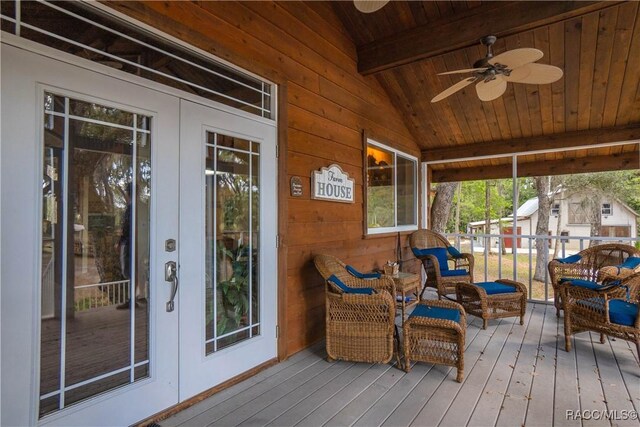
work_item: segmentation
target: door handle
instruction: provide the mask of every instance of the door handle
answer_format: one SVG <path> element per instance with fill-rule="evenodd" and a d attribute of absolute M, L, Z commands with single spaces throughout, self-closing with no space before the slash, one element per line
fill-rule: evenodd
<path fill-rule="evenodd" d="M 177 291 L 179 284 L 177 274 L 177 265 L 175 261 L 170 261 L 165 264 L 165 281 L 172 283 L 172 287 L 170 300 L 166 304 L 166 311 L 170 312 L 174 311 L 174 301 Z"/>

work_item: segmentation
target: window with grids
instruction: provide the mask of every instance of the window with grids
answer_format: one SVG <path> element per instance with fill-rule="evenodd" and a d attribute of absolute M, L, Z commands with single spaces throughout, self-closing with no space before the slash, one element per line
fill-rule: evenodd
<path fill-rule="evenodd" d="M 191 47 L 187 48 L 164 36 L 160 36 L 123 20 L 87 2 L 17 1 L 3 0 L 0 4 L 0 22 L 2 30 L 33 41 L 124 72 L 128 73 L 268 119 L 274 119 L 275 96 L 272 84 L 213 58 Z"/>

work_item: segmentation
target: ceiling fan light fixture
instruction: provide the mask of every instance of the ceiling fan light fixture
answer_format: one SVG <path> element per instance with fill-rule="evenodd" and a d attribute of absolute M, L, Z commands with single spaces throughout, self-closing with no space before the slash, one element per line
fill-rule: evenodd
<path fill-rule="evenodd" d="M 372 13 L 379 10 L 387 4 L 390 0 L 354 0 L 354 5 L 356 9 L 363 13 Z"/>
<path fill-rule="evenodd" d="M 451 86 L 434 97 L 431 102 L 437 102 L 464 88 L 471 83 L 477 81 L 476 90 L 479 100 L 487 102 L 496 99 L 504 94 L 507 88 L 507 82 L 533 84 L 550 84 L 562 78 L 564 72 L 560 68 L 550 65 L 537 63 L 544 55 L 542 51 L 534 48 L 521 48 L 510 50 L 494 56 L 491 48 L 497 39 L 493 36 L 486 36 L 481 39 L 481 43 L 487 47 L 487 53 L 485 57 L 475 62 L 473 68 L 438 73 L 438 75 L 459 74 L 472 73 L 472 77 L 463 80 Z"/>

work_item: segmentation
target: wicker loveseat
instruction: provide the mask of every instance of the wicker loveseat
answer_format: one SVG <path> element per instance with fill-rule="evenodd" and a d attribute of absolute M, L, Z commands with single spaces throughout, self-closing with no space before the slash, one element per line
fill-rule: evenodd
<path fill-rule="evenodd" d="M 446 295 L 456 294 L 456 283 L 461 282 L 473 283 L 474 258 L 472 254 L 461 253 L 451 246 L 447 239 L 439 233 L 430 230 L 422 229 L 412 233 L 410 237 L 410 245 L 415 256 L 422 261 L 426 274 L 426 278 L 422 293 L 428 287 L 436 288 L 439 300 Z M 449 268 L 449 263 L 452 263 L 453 268 Z"/>
<path fill-rule="evenodd" d="M 628 245 L 620 244 L 602 244 L 585 249 L 574 255 L 561 259 L 555 259 L 549 262 L 548 266 L 551 282 L 554 292 L 554 303 L 556 310 L 556 314 L 558 317 L 562 308 L 562 295 L 559 289 L 561 283 L 568 280 L 575 279 L 594 282 L 601 282 L 607 279 L 615 278 L 611 273 L 612 269 L 607 267 L 615 267 L 621 265 L 627 260 L 632 257 L 640 257 L 640 250 Z M 640 266 L 631 270 L 640 271 Z"/>
<path fill-rule="evenodd" d="M 623 279 L 613 281 L 612 284 L 598 287 L 580 286 L 566 281 L 560 287 L 564 303 L 565 349 L 571 351 L 571 336 L 582 331 L 592 331 L 600 333 L 600 341 L 604 344 L 604 335 L 610 336 L 635 343 L 637 352 L 640 358 L 640 317 L 638 309 L 640 301 L 640 273 L 636 273 Z"/>
<path fill-rule="evenodd" d="M 333 256 L 327 255 L 318 255 L 313 259 L 316 267 L 326 282 L 326 349 L 329 360 L 342 360 L 373 363 L 373 362 L 386 363 L 392 359 L 394 351 L 395 314 L 396 310 L 394 281 L 383 275 L 362 275 Z"/>

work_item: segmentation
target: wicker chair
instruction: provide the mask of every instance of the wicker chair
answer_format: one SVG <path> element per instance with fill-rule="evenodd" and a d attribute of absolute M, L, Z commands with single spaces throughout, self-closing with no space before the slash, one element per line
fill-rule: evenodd
<path fill-rule="evenodd" d="M 349 361 L 375 363 L 373 362 L 386 363 L 392 359 L 394 352 L 394 339 L 396 307 L 394 281 L 385 275 L 375 279 L 362 279 L 354 276 L 348 272 L 344 263 L 331 255 L 317 255 L 314 259 L 315 266 L 326 281 L 326 350 L 330 361 L 339 359 Z M 333 275 L 349 288 L 371 288 L 376 290 L 370 294 L 345 292 L 332 281 Z"/>
<path fill-rule="evenodd" d="M 439 298 L 456 292 L 456 283 L 461 282 L 473 283 L 474 258 L 472 254 L 460 253 L 451 247 L 447 239 L 442 235 L 430 230 L 422 229 L 410 234 L 410 245 L 415 256 L 422 261 L 426 274 L 426 278 L 422 293 L 429 287 L 436 288 Z M 453 269 L 449 269 L 449 262 L 453 263 Z"/>
<path fill-rule="evenodd" d="M 566 352 L 571 350 L 571 336 L 582 331 L 592 331 L 600 333 L 600 341 L 604 344 L 604 335 L 610 336 L 635 343 L 638 354 L 640 358 L 640 316 L 638 309 L 640 302 L 640 273 L 636 273 L 612 284 L 592 289 L 565 282 L 560 287 L 560 291 L 563 295 L 565 313 L 564 317 L 565 339 Z"/>
<path fill-rule="evenodd" d="M 550 275 L 551 282 L 554 292 L 554 303 L 556 310 L 556 315 L 559 316 L 561 308 L 563 310 L 562 297 L 559 287 L 561 283 L 569 279 L 578 279 L 595 282 L 604 280 L 610 276 L 610 270 L 602 267 L 616 266 L 621 264 L 630 257 L 640 257 L 640 250 L 628 245 L 618 244 L 603 244 L 588 248 L 575 255 L 562 259 L 554 259 L 548 263 L 548 268 Z M 640 271 L 640 266 L 637 270 Z"/>

